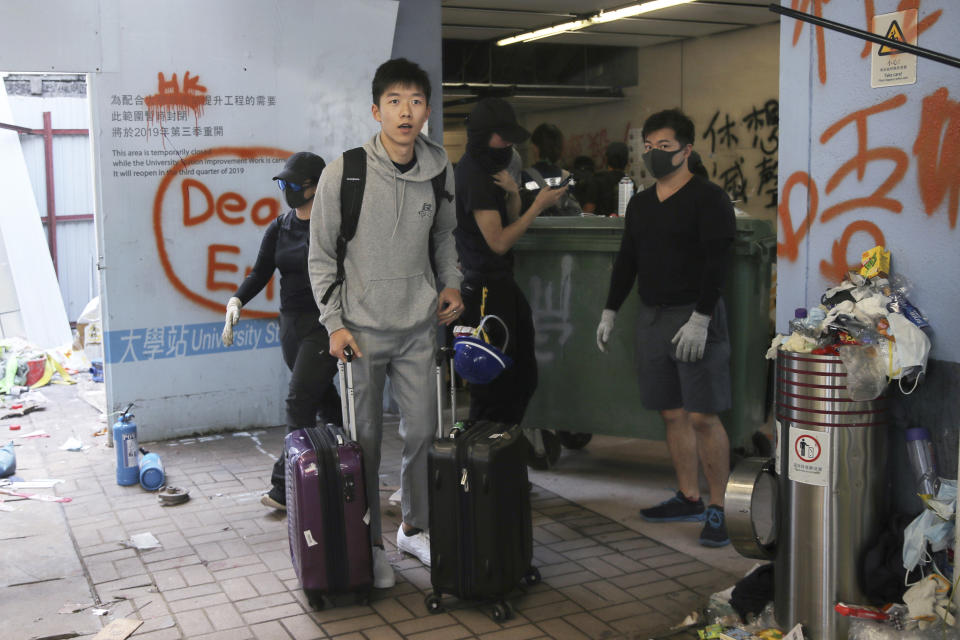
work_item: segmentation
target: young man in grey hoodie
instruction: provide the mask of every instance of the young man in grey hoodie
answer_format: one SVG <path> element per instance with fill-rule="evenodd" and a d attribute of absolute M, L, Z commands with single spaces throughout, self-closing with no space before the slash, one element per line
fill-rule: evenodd
<path fill-rule="evenodd" d="M 336 246 L 341 223 L 341 184 L 344 157 L 336 158 L 323 172 L 311 214 L 309 270 L 313 291 L 321 310 L 321 321 L 330 335 L 330 354 L 343 360 L 346 346 L 353 350 L 358 439 L 363 449 L 374 563 L 374 588 L 390 588 L 395 578 L 382 546 L 379 482 L 380 451 L 382 435 L 382 395 L 386 375 L 390 375 L 391 389 L 401 413 L 399 431 L 403 441 L 401 466 L 402 524 L 397 533 L 397 548 L 418 557 L 426 566 L 431 562 L 428 532 L 427 453 L 437 431 L 436 390 L 433 378 L 437 323 L 451 324 L 464 310 L 459 291 L 461 279 L 452 232 L 456 225 L 455 206 L 445 197 L 436 202 L 431 180 L 446 169 L 445 192 L 454 194 L 454 174 L 442 146 L 419 134 L 429 115 L 430 83 L 427 74 L 415 64 L 401 57 L 382 64 L 373 78 L 373 118 L 381 123 L 381 131 L 363 146 L 367 157 L 365 185 L 356 233 L 347 245 L 342 286 L 335 288 L 325 304 L 321 301 L 337 274 Z"/>

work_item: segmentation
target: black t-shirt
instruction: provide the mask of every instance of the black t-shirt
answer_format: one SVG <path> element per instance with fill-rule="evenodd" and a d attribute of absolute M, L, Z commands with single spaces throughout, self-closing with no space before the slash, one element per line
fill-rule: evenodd
<path fill-rule="evenodd" d="M 493 210 L 499 212 L 501 225 L 505 227 L 510 223 L 507 216 L 506 192 L 495 184 L 491 175 L 484 170 L 476 160 L 468 153 L 463 156 L 455 169 L 457 227 L 454 231 L 456 246 L 463 270 L 467 278 L 489 277 L 496 278 L 512 274 L 513 264 L 512 250 L 501 256 L 488 247 L 473 213 L 479 210 Z"/>
<path fill-rule="evenodd" d="M 735 215 L 730 200 L 720 187 L 698 176 L 693 176 L 689 182 L 663 202 L 658 201 L 655 187 L 639 192 L 631 199 L 627 207 L 624 233 L 612 274 L 606 308 L 618 310 L 636 279 L 640 297 L 646 305 L 681 305 L 695 303 L 697 312 L 711 315 L 719 296 L 727 268 L 728 252 L 736 233 Z"/>
<path fill-rule="evenodd" d="M 309 221 L 297 219 L 295 210 L 290 210 L 270 223 L 264 234 L 256 261 L 250 273 L 244 280 L 234 295 L 245 305 L 261 291 L 267 284 L 276 269 L 280 270 L 280 311 L 285 312 L 319 312 L 311 287 L 307 267 L 307 259 L 309 243 Z"/>
<path fill-rule="evenodd" d="M 593 213 L 600 215 L 609 215 L 618 213 L 618 184 L 625 174 L 621 170 L 609 170 L 595 174 L 589 185 L 585 203 L 594 203 L 595 208 Z"/>
<path fill-rule="evenodd" d="M 404 174 L 410 170 L 416 165 L 417 161 L 415 153 L 413 157 L 408 163 L 402 164 L 395 162 L 393 162 L 399 173 Z"/>

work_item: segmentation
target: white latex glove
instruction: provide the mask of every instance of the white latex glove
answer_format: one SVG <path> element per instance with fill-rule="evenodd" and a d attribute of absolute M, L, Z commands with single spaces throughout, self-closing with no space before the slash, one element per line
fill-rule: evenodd
<path fill-rule="evenodd" d="M 600 351 L 606 352 L 609 339 L 614 327 L 616 311 L 609 309 L 603 309 L 600 321 L 597 328 L 597 345 Z"/>
<path fill-rule="evenodd" d="M 233 327 L 238 321 L 240 317 L 240 312 L 243 305 L 239 298 L 231 297 L 226 306 L 226 311 L 224 328 L 221 337 L 223 345 L 227 347 L 231 346 L 233 342 Z"/>
<path fill-rule="evenodd" d="M 676 346 L 676 358 L 682 362 L 695 362 L 700 360 L 704 353 L 710 316 L 694 311 L 687 322 L 680 328 L 671 341 Z"/>

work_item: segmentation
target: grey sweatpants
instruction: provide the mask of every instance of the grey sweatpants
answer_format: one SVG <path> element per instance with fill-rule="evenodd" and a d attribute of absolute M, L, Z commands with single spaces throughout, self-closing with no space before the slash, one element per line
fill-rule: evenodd
<path fill-rule="evenodd" d="M 420 328 L 406 332 L 384 332 L 350 329 L 363 356 L 353 361 L 354 388 L 357 417 L 357 437 L 364 454 L 366 491 L 371 515 L 370 525 L 372 542 L 379 543 L 381 537 L 380 488 L 379 474 L 383 423 L 383 392 L 386 376 L 390 375 L 391 391 L 401 414 L 399 432 L 403 442 L 401 464 L 402 518 L 405 523 L 425 530 L 429 527 L 427 456 L 430 447 L 436 436 L 437 426 L 435 367 L 436 331 L 431 320 Z"/>

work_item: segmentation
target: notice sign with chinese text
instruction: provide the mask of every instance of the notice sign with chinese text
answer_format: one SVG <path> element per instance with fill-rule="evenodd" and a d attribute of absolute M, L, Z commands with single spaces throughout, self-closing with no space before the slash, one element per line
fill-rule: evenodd
<path fill-rule="evenodd" d="M 915 84 L 917 77 L 917 56 L 901 52 L 890 46 L 873 43 L 871 50 L 871 87 L 875 88 L 911 84 Z M 917 8 L 885 14 L 875 15 L 872 32 L 890 39 L 916 45 L 918 32 L 917 21 Z"/>
<path fill-rule="evenodd" d="M 830 432 L 810 431 L 791 426 L 789 430 L 789 439 L 790 445 L 788 467 L 788 476 L 791 481 L 818 486 L 828 486 L 830 476 Z"/>

